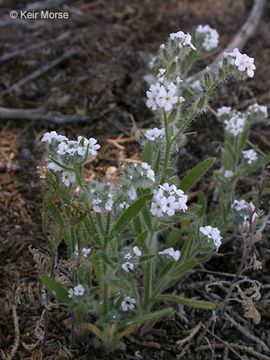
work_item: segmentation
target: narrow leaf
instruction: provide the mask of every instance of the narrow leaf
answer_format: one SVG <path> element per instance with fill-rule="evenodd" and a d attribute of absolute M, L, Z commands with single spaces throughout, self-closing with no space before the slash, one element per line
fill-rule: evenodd
<path fill-rule="evenodd" d="M 145 145 L 143 150 L 142 157 L 142 162 L 145 162 L 149 164 L 150 165 L 152 165 L 152 153 L 153 151 L 152 146 L 152 142 L 149 140 L 148 140 Z"/>
<path fill-rule="evenodd" d="M 156 320 L 164 316 L 172 314 L 174 311 L 174 309 L 172 308 L 165 308 L 167 309 L 163 309 L 163 310 L 148 314 L 135 318 L 127 323 L 127 325 L 130 325 L 137 324 L 151 320 Z"/>
<path fill-rule="evenodd" d="M 199 179 L 212 165 L 215 160 L 215 158 L 210 158 L 205 160 L 192 169 L 184 178 L 181 183 L 179 187 L 181 190 L 186 191 L 190 189 Z"/>
<path fill-rule="evenodd" d="M 40 279 L 47 289 L 55 293 L 58 299 L 65 302 L 68 301 L 68 293 L 66 289 L 62 285 L 57 282 L 52 278 L 46 275 L 42 274 L 41 276 L 40 274 Z"/>
<path fill-rule="evenodd" d="M 160 295 L 156 297 L 156 300 L 159 301 L 164 301 L 178 303 L 195 308 L 204 309 L 211 309 L 209 310 L 215 309 L 215 304 L 207 301 L 194 300 L 185 298 L 175 295 L 163 294 L 165 295 Z"/>
<path fill-rule="evenodd" d="M 48 207 L 55 220 L 62 230 L 63 228 L 64 230 L 64 226 L 65 228 L 64 222 L 57 206 L 52 202 L 51 201 L 48 205 Z"/>

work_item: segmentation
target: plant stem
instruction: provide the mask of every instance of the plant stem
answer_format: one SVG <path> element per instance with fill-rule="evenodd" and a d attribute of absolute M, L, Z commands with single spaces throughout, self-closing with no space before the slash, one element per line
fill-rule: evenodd
<path fill-rule="evenodd" d="M 165 174 L 166 172 L 169 160 L 170 153 L 172 142 L 170 141 L 169 132 L 169 127 L 167 119 L 167 115 L 165 111 L 163 111 L 164 122 L 165 128 L 166 146 L 164 163 L 163 168 L 161 179 L 161 184 L 163 184 L 165 182 L 166 176 Z"/>

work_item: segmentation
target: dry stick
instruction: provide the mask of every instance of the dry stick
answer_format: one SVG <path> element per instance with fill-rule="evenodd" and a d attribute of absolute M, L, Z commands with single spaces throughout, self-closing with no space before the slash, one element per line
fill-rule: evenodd
<path fill-rule="evenodd" d="M 6 358 L 6 360 L 11 360 L 14 356 L 19 346 L 20 334 L 18 319 L 16 312 L 16 306 L 14 305 L 12 305 L 12 313 L 14 325 L 14 333 L 15 331 L 14 342 L 10 353 Z"/>
<path fill-rule="evenodd" d="M 261 340 L 253 334 L 247 329 L 235 321 L 229 314 L 225 312 L 223 315 L 223 316 L 225 319 L 230 321 L 234 326 L 240 332 L 249 339 L 260 345 L 267 354 L 270 354 L 270 350 L 266 344 Z"/>
<path fill-rule="evenodd" d="M 270 360 L 270 357 L 266 355 L 264 355 L 248 347 L 241 345 L 232 343 L 228 344 L 233 348 L 250 354 L 262 360 Z M 207 350 L 211 350 L 210 345 L 203 345 L 201 346 L 196 348 L 195 351 L 198 352 L 204 351 Z M 226 345 L 224 344 L 216 344 L 214 347 L 219 349 L 226 348 Z"/>
<path fill-rule="evenodd" d="M 90 120 L 89 115 L 79 115 L 73 114 L 69 115 L 48 113 L 46 114 L 39 112 L 39 110 L 27 109 L 16 109 L 6 108 L 0 107 L 0 119 L 21 120 L 35 121 L 46 122 L 50 122 L 59 125 L 77 122 L 85 122 Z"/>
<path fill-rule="evenodd" d="M 55 39 L 52 39 L 33 44 L 27 47 L 24 47 L 20 49 L 14 51 L 10 53 L 5 54 L 0 57 L 0 63 L 2 63 L 10 60 L 27 52 L 30 53 L 30 52 L 46 45 L 52 42 L 56 42 L 64 40 L 69 37 L 70 33 L 69 32 L 65 32 L 63 33 Z"/>
<path fill-rule="evenodd" d="M 223 56 L 224 52 L 230 52 L 235 48 L 239 48 L 240 52 L 246 43 L 254 33 L 258 25 L 260 20 L 263 13 L 263 9 L 266 2 L 266 0 L 255 0 L 250 14 L 247 20 L 227 47 L 221 52 L 217 56 L 209 66 L 212 69 L 216 68 L 221 60 Z M 186 81 L 192 81 L 201 75 L 205 72 L 207 67 L 199 72 L 189 77 Z"/>
<path fill-rule="evenodd" d="M 0 95 L 1 96 L 8 94 L 29 82 L 37 78 L 43 74 L 59 64 L 60 63 L 73 56 L 77 53 L 74 49 L 66 52 L 62 55 L 48 64 L 28 75 L 7 89 L 1 92 Z"/>

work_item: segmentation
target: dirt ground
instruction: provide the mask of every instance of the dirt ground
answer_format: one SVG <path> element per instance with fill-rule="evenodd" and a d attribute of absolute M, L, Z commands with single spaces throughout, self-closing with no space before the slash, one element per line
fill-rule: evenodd
<path fill-rule="evenodd" d="M 37 20 L 22 24 L 0 25 L 0 62 L 1 68 L 0 93 L 36 70 L 50 63 L 67 51 L 74 50 L 74 55 L 18 89 L 0 97 L 0 106 L 17 109 L 40 109 L 46 113 L 79 114 L 89 115 L 89 121 L 58 126 L 48 122 L 22 120 L 0 121 L 0 315 L 0 356 L 4 359 L 10 352 L 15 340 L 13 307 L 16 311 L 19 323 L 19 345 L 13 359 L 145 359 L 238 359 L 270 359 L 262 345 L 246 336 L 228 321 L 217 319 L 200 340 L 204 326 L 211 314 L 207 311 L 178 308 L 174 319 L 164 319 L 155 325 L 155 329 L 142 339 L 137 334 L 124 340 L 121 350 L 106 355 L 91 334 L 77 330 L 75 349 L 70 349 L 70 322 L 68 313 L 52 297 L 49 314 L 48 341 L 42 354 L 41 349 L 44 321 L 43 290 L 28 246 L 46 251 L 47 244 L 41 230 L 42 192 L 43 185 L 36 168 L 45 162 L 47 152 L 39 140 L 45 131 L 55 130 L 70 137 L 81 135 L 96 137 L 103 148 L 87 170 L 89 178 L 100 178 L 114 167 L 119 168 L 122 158 L 138 158 L 140 148 L 136 141 L 117 143 L 107 140 L 133 137 L 135 120 L 137 128 L 146 128 L 158 123 L 145 104 L 145 93 L 147 85 L 143 78 L 148 72 L 144 57 L 155 53 L 170 33 L 180 30 L 189 31 L 199 24 L 209 24 L 220 32 L 220 49 L 227 45 L 247 18 L 253 1 L 237 0 L 93 0 L 65 1 L 65 8 L 70 14 L 69 20 Z M 261 21 L 256 32 L 244 48 L 244 52 L 255 58 L 257 70 L 254 78 L 244 82 L 231 82 L 217 92 L 210 103 L 214 109 L 222 105 L 232 106 L 243 109 L 256 99 L 257 103 L 270 107 L 270 4 L 268 0 Z M 270 276 L 269 225 L 263 238 L 256 248 L 256 255 L 262 263 L 262 270 L 246 273 L 250 278 L 259 280 L 263 284 L 261 300 L 255 305 L 261 316 L 261 322 L 257 325 L 243 317 L 243 310 L 237 302 L 230 307 L 230 313 L 234 320 L 264 342 L 270 349 Z M 222 131 L 214 116 L 209 113 L 204 115 L 190 127 L 192 132 L 178 162 L 180 176 L 202 159 L 212 156 L 219 156 Z M 229 274 L 235 274 L 241 257 L 239 243 L 233 241 L 223 246 L 224 257 L 215 258 L 202 266 L 180 286 L 185 296 L 194 297 L 199 296 L 207 300 L 213 300 L 205 290 L 206 281 L 228 280 Z M 251 141 L 259 146 L 262 151 L 269 152 L 270 131 L 269 122 L 252 126 Z M 23 1 L 0 0 L 0 19 L 7 19 L 10 9 L 23 9 L 31 2 Z M 260 172 L 240 182 L 239 193 L 255 189 L 260 185 L 264 174 Z M 175 345 L 176 341 L 188 335 L 188 330 L 196 326 L 201 320 L 203 324 L 200 332 L 184 346 L 184 352 Z M 200 185 L 211 198 L 213 186 L 207 176 Z M 1 56 L 19 50 L 19 54 L 4 62 Z M 242 345 L 234 352 L 226 347 L 223 342 Z M 215 290 L 220 297 L 226 297 L 221 287 Z M 268 198 L 262 205 L 266 211 Z M 198 64 L 198 68 L 205 66 L 205 62 Z M 54 9 L 63 10 L 63 5 Z"/>

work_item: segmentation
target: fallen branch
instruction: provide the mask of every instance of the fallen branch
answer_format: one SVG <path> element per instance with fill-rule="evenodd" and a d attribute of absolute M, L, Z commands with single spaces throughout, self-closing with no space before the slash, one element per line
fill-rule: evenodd
<path fill-rule="evenodd" d="M 62 62 L 75 55 L 76 51 L 74 49 L 66 52 L 62 55 L 48 64 L 38 69 L 32 73 L 28 75 L 7 89 L 1 92 L 0 95 L 1 96 L 7 95 L 13 91 L 17 90 L 22 86 L 31 81 L 39 77 L 48 71 Z"/>
<path fill-rule="evenodd" d="M 13 358 L 16 353 L 19 346 L 20 334 L 18 319 L 16 312 L 16 306 L 14 305 L 12 305 L 12 313 L 14 325 L 14 334 L 15 332 L 14 338 L 14 342 L 12 346 L 11 352 L 10 353 L 6 358 L 6 360 L 10 360 L 13 359 Z"/>
<path fill-rule="evenodd" d="M 62 33 L 61 35 L 54 39 L 47 40 L 34 44 L 31 45 L 27 47 L 24 47 L 20 49 L 14 51 L 3 55 L 0 58 L 0 63 L 2 63 L 10 60 L 25 53 L 29 53 L 39 48 L 47 46 L 49 43 L 54 42 L 52 43 L 64 40 L 69 37 L 70 33 L 68 32 L 64 32 L 66 33 Z"/>
<path fill-rule="evenodd" d="M 53 114 L 49 113 L 45 114 L 38 111 L 40 110 L 19 109 L 15 109 L 7 108 L 0 107 L 0 119 L 20 120 L 37 121 L 42 122 L 42 121 L 54 123 L 58 125 L 66 124 L 70 123 L 79 122 L 84 122 L 89 121 L 89 115 L 73 115 Z"/>
<path fill-rule="evenodd" d="M 255 0 L 252 9 L 248 18 L 244 24 L 227 47 L 218 54 L 217 56 L 207 68 L 215 69 L 217 67 L 223 56 L 224 52 L 231 52 L 234 48 L 238 48 L 240 52 L 244 46 L 251 36 L 253 36 L 261 18 L 263 13 L 263 10 L 266 0 Z M 206 71 L 206 68 L 186 79 L 189 82 L 200 76 Z"/>
<path fill-rule="evenodd" d="M 261 346 L 265 353 L 269 355 L 270 354 L 270 350 L 266 344 L 247 329 L 235 321 L 229 314 L 225 312 L 223 315 L 223 317 L 227 320 L 229 320 L 234 327 L 243 335 L 247 337 L 250 340 L 256 343 L 260 346 Z"/>

